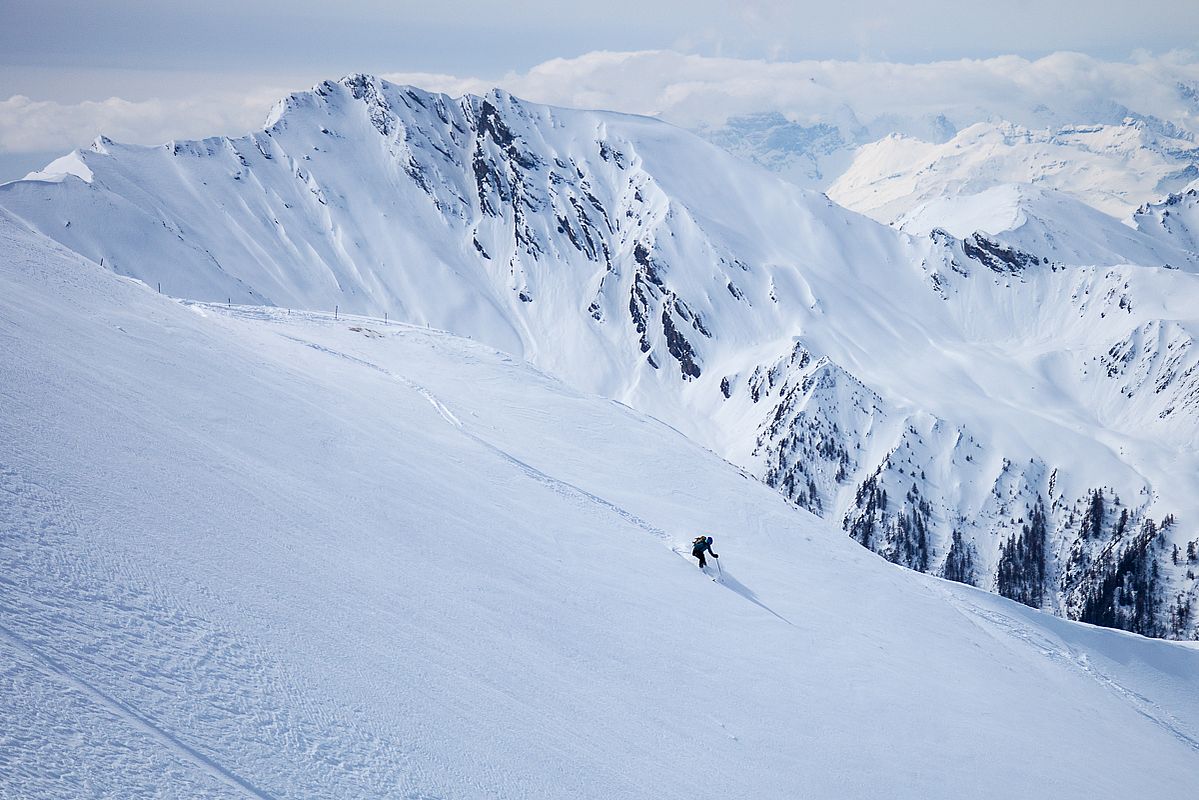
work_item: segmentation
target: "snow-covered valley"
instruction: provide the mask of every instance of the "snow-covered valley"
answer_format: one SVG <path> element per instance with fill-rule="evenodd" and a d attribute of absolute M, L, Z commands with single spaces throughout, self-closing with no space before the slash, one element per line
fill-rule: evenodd
<path fill-rule="evenodd" d="M 0 488 L 0 654 L 0 771 L 7 796 L 402 797 L 1012 797 L 1186 797 L 1199 756 L 1199 649 L 1066 622 L 987 593 L 890 565 L 662 422 L 595 394 L 583 393 L 493 347 L 431 329 L 372 318 L 174 301 L 142 283 L 113 275 L 0 214 Z M 698 530 L 714 533 L 723 571 L 714 583 L 678 552 Z"/>

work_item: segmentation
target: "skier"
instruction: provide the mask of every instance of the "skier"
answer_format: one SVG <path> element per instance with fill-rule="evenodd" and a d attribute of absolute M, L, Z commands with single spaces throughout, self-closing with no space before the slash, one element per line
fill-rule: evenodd
<path fill-rule="evenodd" d="M 713 558 L 719 558 L 718 554 L 711 550 L 711 546 L 713 541 L 712 537 L 702 535 L 694 539 L 693 544 L 692 556 L 698 559 L 700 569 L 706 568 L 707 563 L 705 557 L 705 552 L 710 553 Z"/>

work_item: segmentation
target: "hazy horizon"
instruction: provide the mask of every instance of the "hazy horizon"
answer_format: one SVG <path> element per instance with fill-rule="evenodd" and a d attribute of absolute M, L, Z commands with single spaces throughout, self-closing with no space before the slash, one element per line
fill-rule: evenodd
<path fill-rule="evenodd" d="M 1101 66 L 1194 65 L 1199 44 L 1199 4 L 1178 2 L 1151 16 L 1124 2 L 1018 2 L 986 8 L 928 0 L 860 0 L 839 5 L 754 0 L 744 3 L 670 0 L 649 4 L 626 0 L 575 8 L 540 0 L 503 4 L 351 1 L 335 5 L 311 0 L 246 4 L 218 0 L 199 6 L 132 0 L 101 5 L 68 0 L 48 0 L 36 4 L 6 5 L 0 17 L 0 180 L 14 179 L 102 133 L 122 141 L 151 145 L 175 138 L 244 133 L 261 123 L 275 99 L 356 71 L 416 80 L 428 89 L 469 90 L 498 85 L 530 99 L 650 113 L 688 125 L 698 112 L 684 109 L 687 119 L 674 119 L 659 97 L 670 97 L 659 59 L 627 58 L 614 68 L 612 57 L 664 54 L 673 57 L 666 78 L 683 87 L 698 81 L 712 91 L 711 117 L 755 110 L 780 110 L 768 88 L 795 79 L 797 65 L 895 65 L 901 68 L 958 62 L 1040 62 L 1059 53 L 1077 54 Z M 1109 70 L 1110 96 L 1127 90 L 1126 70 Z M 1095 68 L 1089 66 L 1077 74 L 1057 73 L 1048 80 L 1066 86 Z M 971 89 L 983 96 L 994 87 L 986 77 Z M 712 75 L 722 68 L 730 74 L 717 85 Z"/>

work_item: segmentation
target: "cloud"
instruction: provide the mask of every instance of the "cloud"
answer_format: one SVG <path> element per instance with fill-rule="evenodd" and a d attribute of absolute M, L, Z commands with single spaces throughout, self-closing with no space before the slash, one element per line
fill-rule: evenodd
<path fill-rule="evenodd" d="M 384 74 L 389 79 L 455 95 L 484 92 L 498 85 L 527 100 L 573 107 L 609 109 L 657 116 L 686 127 L 720 126 L 731 116 L 767 111 L 777 111 L 798 123 L 831 122 L 845 130 L 859 126 L 865 139 L 903 128 L 902 121 L 944 115 L 958 128 L 987 119 L 1005 119 L 1032 127 L 1077 123 L 1116 122 L 1127 110 L 1168 120 L 1186 130 L 1199 134 L 1199 66 L 1193 53 L 1138 54 L 1129 62 L 1110 62 L 1075 53 L 1058 53 L 1034 60 L 1013 56 L 916 64 L 818 60 L 784 62 L 704 56 L 661 50 L 632 52 L 596 51 L 576 58 L 548 60 L 525 71 L 489 78 L 423 72 Z M 0 101 L 0 153 L 63 151 L 88 144 L 100 132 L 119 141 L 154 144 L 177 138 L 243 133 L 260 125 L 274 102 L 288 91 L 276 86 L 242 84 L 242 88 L 225 87 L 172 99 L 125 100 L 118 97 L 72 103 L 33 100 L 20 94 Z"/>
<path fill-rule="evenodd" d="M 944 114 L 960 127 L 985 119 L 1001 118 L 1035 127 L 1054 124 L 1118 121 L 1124 109 L 1169 120 L 1189 130 L 1199 131 L 1199 92 L 1188 99 L 1179 84 L 1199 88 L 1199 64 L 1192 53 L 1174 52 L 1159 56 L 1140 55 L 1132 62 L 1111 62 L 1076 53 L 1057 53 L 1034 60 L 1013 56 L 913 64 L 824 60 L 779 62 L 698 56 L 669 51 L 597 52 L 570 59 L 554 59 L 496 81 L 402 72 L 388 78 L 454 94 L 481 91 L 495 84 L 529 100 L 572 107 L 605 108 L 658 116 L 686 127 L 721 124 L 730 116 L 763 111 L 780 111 L 796 122 L 844 121 L 848 112 L 865 124 L 877 121 L 885 128 L 887 118 Z"/>
<path fill-rule="evenodd" d="M 262 123 L 272 103 L 285 93 L 278 89 L 261 89 L 256 91 L 204 94 L 170 100 L 152 99 L 132 101 L 113 96 L 104 100 L 67 103 L 31 99 L 20 94 L 0 101 L 0 153 L 66 151 L 89 144 L 100 133 L 118 141 L 142 144 L 158 144 L 172 139 L 243 133 Z"/>
<path fill-rule="evenodd" d="M 721 124 L 728 116 L 772 110 L 806 122 L 831 119 L 850 108 L 863 122 L 895 115 L 946 114 L 960 126 L 991 116 L 1036 126 L 1050 109 L 1058 118 L 1079 122 L 1102 121 L 1117 105 L 1195 129 L 1199 116 L 1199 101 L 1181 94 L 1179 84 L 1199 86 L 1199 67 L 1192 54 L 1176 53 L 1130 62 L 1104 61 L 1075 53 L 1057 53 L 1035 61 L 1008 55 L 992 59 L 945 61 L 916 65 L 861 61 L 769 61 L 713 58 L 669 52 L 593 53 L 574 59 L 554 59 L 523 73 L 509 74 L 499 83 L 514 94 L 536 101 L 575 107 L 610 108 L 658 116 L 688 127 Z"/>

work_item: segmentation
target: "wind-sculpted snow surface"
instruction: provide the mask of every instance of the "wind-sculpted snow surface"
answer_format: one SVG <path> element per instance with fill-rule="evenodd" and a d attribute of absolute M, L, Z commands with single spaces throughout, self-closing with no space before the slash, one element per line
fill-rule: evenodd
<path fill-rule="evenodd" d="M 491 347 L 422 327 L 273 308 L 182 303 L 108 272 L 0 215 L 0 531 L 0 786 L 9 798 L 104 796 L 503 798 L 788 798 L 800 796 L 950 798 L 1187 796 L 1199 761 L 1199 650 L 1066 622 L 988 594 L 895 568 L 669 427 L 622 405 L 574 389 Z M 724 582 L 711 582 L 675 551 L 697 531 L 715 533 Z"/>
<path fill-rule="evenodd" d="M 999 186 L 994 201 L 913 210 L 908 234 L 877 223 L 743 163 L 682 130 L 644 118 L 533 105 L 501 92 L 455 99 L 356 75 L 282 100 L 262 131 L 243 137 L 130 148 L 106 140 L 51 165 L 39 178 L 0 186 L 0 205 L 49 237 L 104 267 L 181 298 L 371 315 L 447 330 L 526 360 L 575 386 L 653 415 L 844 528 L 854 539 L 899 564 L 958 579 L 1056 613 L 1155 635 L 1189 638 L 1195 634 L 1199 531 L 1199 349 L 1199 297 L 1181 212 L 1146 209 L 1136 230 L 1054 193 Z M 1127 131 L 1060 134 L 1085 142 L 1113 135 L 1121 146 L 1147 133 L 1132 124 Z"/>

